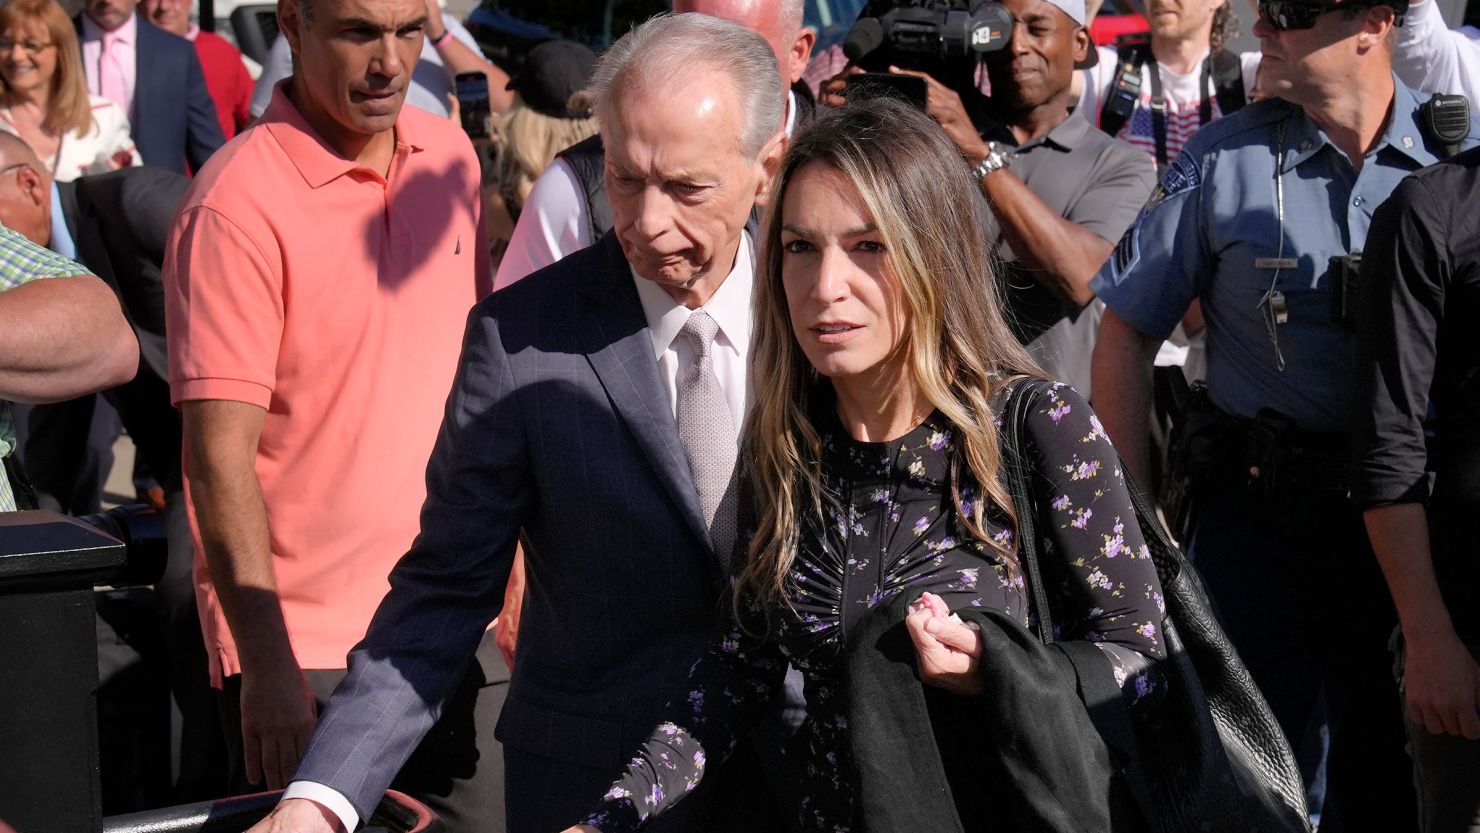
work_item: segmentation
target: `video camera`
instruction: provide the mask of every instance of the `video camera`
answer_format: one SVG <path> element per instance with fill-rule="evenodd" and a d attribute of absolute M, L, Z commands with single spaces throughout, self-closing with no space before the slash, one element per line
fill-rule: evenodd
<path fill-rule="evenodd" d="M 844 42 L 844 53 L 851 62 L 870 71 L 882 71 L 891 65 L 923 70 L 942 64 L 954 64 L 968 59 L 974 64 L 978 56 L 1005 48 L 1013 35 L 1014 17 L 1004 6 L 992 0 L 872 0 L 862 10 Z"/>

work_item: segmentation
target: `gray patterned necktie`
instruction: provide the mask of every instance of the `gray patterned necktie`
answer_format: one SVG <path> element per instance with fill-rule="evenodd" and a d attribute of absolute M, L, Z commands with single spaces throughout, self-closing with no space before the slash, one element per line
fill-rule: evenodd
<path fill-rule="evenodd" d="M 735 473 L 737 454 L 737 434 L 726 398 L 714 370 L 712 348 L 718 325 L 706 311 L 700 309 L 692 312 L 679 334 L 693 347 L 693 360 L 680 368 L 677 377 L 677 418 L 679 437 L 693 476 L 705 521 L 709 528 L 716 554 L 727 571 L 736 534 L 738 495 Z"/>

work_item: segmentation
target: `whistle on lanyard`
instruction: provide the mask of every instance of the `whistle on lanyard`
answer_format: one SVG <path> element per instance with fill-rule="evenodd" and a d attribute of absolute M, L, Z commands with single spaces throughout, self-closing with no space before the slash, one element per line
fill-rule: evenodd
<path fill-rule="evenodd" d="M 1285 325 L 1289 319 L 1289 309 L 1283 292 L 1276 290 L 1268 295 L 1267 303 L 1270 317 L 1275 325 Z"/>

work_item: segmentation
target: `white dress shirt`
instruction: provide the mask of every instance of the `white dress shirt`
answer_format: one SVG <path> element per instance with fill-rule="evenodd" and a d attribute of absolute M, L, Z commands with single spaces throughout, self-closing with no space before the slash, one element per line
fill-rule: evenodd
<path fill-rule="evenodd" d="M 1451 30 L 1446 25 L 1435 0 L 1425 0 L 1409 5 L 1403 26 L 1399 27 L 1393 53 L 1393 70 L 1405 85 L 1424 92 L 1463 94 L 1469 98 L 1473 109 L 1480 97 L 1480 31 L 1470 25 Z"/>
<path fill-rule="evenodd" d="M 743 232 L 733 267 L 727 277 L 703 306 L 718 325 L 712 356 L 715 374 L 725 395 L 738 436 L 749 400 L 746 374 L 751 332 L 751 293 L 754 276 L 754 243 L 748 232 Z M 653 353 L 672 413 L 677 414 L 677 377 L 680 367 L 689 365 L 695 358 L 688 340 L 676 338 L 692 311 L 678 303 L 654 282 L 640 277 L 634 271 L 632 275 L 651 337 Z M 346 831 L 354 831 L 360 820 L 351 802 L 337 790 L 316 782 L 294 780 L 285 791 L 282 799 L 299 798 L 311 800 L 325 807 L 341 820 Z"/>
<path fill-rule="evenodd" d="M 591 244 L 587 202 L 584 189 L 571 168 L 563 159 L 556 158 L 538 177 L 525 201 L 505 252 L 497 269 L 494 290 L 500 289 Z M 789 138 L 794 131 L 797 111 L 795 93 L 788 91 L 785 133 Z"/>
<path fill-rule="evenodd" d="M 746 373 L 751 331 L 751 295 L 753 283 L 754 245 L 748 232 L 743 232 L 734 265 L 726 278 L 702 307 L 718 324 L 712 355 L 715 374 L 725 395 L 737 434 L 746 413 L 747 394 Z M 676 338 L 693 311 L 679 304 L 656 283 L 638 276 L 634 270 L 633 277 L 652 341 L 654 354 L 672 413 L 677 416 L 677 378 L 680 367 L 688 367 L 694 361 L 694 350 L 687 340 Z"/>

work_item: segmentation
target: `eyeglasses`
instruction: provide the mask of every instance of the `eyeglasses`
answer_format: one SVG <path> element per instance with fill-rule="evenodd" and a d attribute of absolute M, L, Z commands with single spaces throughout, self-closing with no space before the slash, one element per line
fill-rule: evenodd
<path fill-rule="evenodd" d="M 51 42 L 42 43 L 30 40 L 22 41 L 16 41 L 0 39 L 0 54 L 9 54 L 15 46 L 19 45 L 23 52 L 29 55 L 34 56 L 39 54 L 43 51 L 56 45 Z"/>
<path fill-rule="evenodd" d="M 1364 9 L 1384 3 L 1355 0 L 1337 5 L 1323 3 L 1318 4 L 1293 0 L 1259 0 L 1258 5 L 1258 12 L 1276 31 L 1306 30 L 1314 27 L 1320 16 L 1330 11 Z"/>

